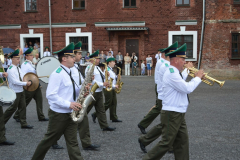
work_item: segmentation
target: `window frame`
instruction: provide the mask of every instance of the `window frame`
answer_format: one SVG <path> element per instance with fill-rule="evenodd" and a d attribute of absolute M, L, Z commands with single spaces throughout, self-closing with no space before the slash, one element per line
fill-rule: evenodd
<path fill-rule="evenodd" d="M 25 12 L 37 12 L 38 10 L 38 0 L 36 0 L 36 10 L 32 10 L 32 5 L 31 6 L 31 10 L 27 10 L 27 0 L 24 0 Z M 32 1 L 34 0 L 29 0 L 31 1 L 31 5 L 33 2 Z"/>
<path fill-rule="evenodd" d="M 231 35 L 231 52 L 230 50 L 231 56 L 230 54 L 231 59 L 240 59 L 240 33 L 238 32 L 232 32 Z M 237 43 L 237 45 L 238 53 L 239 57 L 233 57 L 233 42 L 234 44 L 233 39 L 233 35 L 238 35 L 238 39 L 236 43 Z"/>
<path fill-rule="evenodd" d="M 174 43 L 173 40 L 173 36 L 176 35 L 193 35 L 193 58 L 187 58 L 186 61 L 197 61 L 197 53 L 198 47 L 197 49 L 198 45 L 198 31 L 186 31 L 186 26 L 180 26 L 180 31 L 168 31 L 168 44 L 169 46 Z"/>
<path fill-rule="evenodd" d="M 176 6 L 190 6 L 190 0 L 189 0 L 189 4 L 184 4 L 184 0 L 182 0 L 182 4 L 177 4 L 177 0 L 176 1 Z"/>
<path fill-rule="evenodd" d="M 135 0 L 136 5 L 135 6 L 131 6 L 131 2 L 133 0 L 129 0 L 129 4 L 130 4 L 129 6 L 125 6 L 125 0 L 123 0 L 123 8 L 137 8 L 137 0 Z"/>
<path fill-rule="evenodd" d="M 82 10 L 86 9 L 86 0 L 72 0 L 72 9 L 75 10 Z M 75 7 L 74 6 L 74 1 L 79 1 L 80 5 L 80 7 L 79 8 Z M 81 6 L 81 2 L 84 1 L 84 7 Z"/>
<path fill-rule="evenodd" d="M 192 43 L 192 47 L 193 45 L 194 41 L 193 43 L 193 35 L 171 35 L 174 36 L 171 38 L 174 39 L 173 37 L 175 36 L 180 36 L 182 40 L 181 42 L 184 42 L 182 43 L 183 44 L 179 43 L 179 40 L 178 43 L 179 47 L 185 43 L 186 43 L 188 47 L 188 43 Z M 185 36 L 192 36 L 192 41 L 190 42 L 185 42 L 184 39 Z M 188 57 L 188 55 L 186 55 L 188 58 L 185 59 L 194 59 L 193 58 L 192 56 L 191 58 Z M 189 50 L 187 46 L 187 51 L 186 52 Z M 192 51 L 193 52 L 193 49 L 194 48 L 191 48 Z M 173 42 L 175 42 L 174 40 Z M 192 54 L 193 57 L 193 55 L 193 53 Z"/>

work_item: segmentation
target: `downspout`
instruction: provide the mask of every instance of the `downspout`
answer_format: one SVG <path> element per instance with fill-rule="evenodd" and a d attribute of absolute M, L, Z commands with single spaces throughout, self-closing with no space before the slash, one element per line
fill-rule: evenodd
<path fill-rule="evenodd" d="M 49 0 L 49 22 L 50 36 L 50 53 L 52 53 L 52 32 L 51 19 L 51 0 Z"/>
<path fill-rule="evenodd" d="M 203 0 L 203 12 L 202 27 L 201 36 L 200 47 L 199 56 L 198 65 L 198 69 L 200 69 L 202 56 L 203 41 L 204 35 L 205 21 L 205 0 Z"/>

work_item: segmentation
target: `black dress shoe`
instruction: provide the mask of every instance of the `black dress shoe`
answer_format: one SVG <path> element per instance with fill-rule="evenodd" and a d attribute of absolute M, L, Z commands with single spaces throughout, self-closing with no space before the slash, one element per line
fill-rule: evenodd
<path fill-rule="evenodd" d="M 116 119 L 117 120 L 112 120 L 112 122 L 122 122 L 122 120 Z"/>
<path fill-rule="evenodd" d="M 15 122 L 20 122 L 20 119 L 16 119 L 18 118 L 14 119 L 17 121 Z"/>
<path fill-rule="evenodd" d="M 99 150 L 97 149 L 101 146 L 92 144 L 91 145 L 85 148 L 82 149 L 84 150 Z"/>
<path fill-rule="evenodd" d="M 113 127 L 107 127 L 102 129 L 104 130 L 102 131 L 114 131 L 116 128 L 115 127 L 111 128 Z"/>
<path fill-rule="evenodd" d="M 14 145 L 15 142 L 12 142 L 7 140 L 5 141 L 1 143 L 0 142 L 0 146 L 5 145 Z"/>
<path fill-rule="evenodd" d="M 63 147 L 57 144 L 51 146 L 53 147 L 51 148 L 56 149 L 63 149 Z"/>
<path fill-rule="evenodd" d="M 138 126 L 140 130 L 142 133 L 142 134 L 146 134 L 145 128 L 143 127 L 139 124 L 138 125 Z"/>
<path fill-rule="evenodd" d="M 91 114 L 93 122 L 96 123 L 96 118 L 97 118 L 95 114 Z"/>
<path fill-rule="evenodd" d="M 145 153 L 147 153 L 146 149 L 144 145 L 140 140 L 139 138 L 138 141 L 140 145 L 141 150 Z"/>
<path fill-rule="evenodd" d="M 34 126 L 28 125 L 24 126 L 20 127 L 23 129 L 33 129 Z"/>
<path fill-rule="evenodd" d="M 43 119 L 38 120 L 40 121 L 49 121 L 49 119 L 47 118 L 43 118 Z"/>

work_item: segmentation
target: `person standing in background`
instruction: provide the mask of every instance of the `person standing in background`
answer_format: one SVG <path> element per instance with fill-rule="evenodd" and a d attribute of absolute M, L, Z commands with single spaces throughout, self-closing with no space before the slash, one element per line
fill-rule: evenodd
<path fill-rule="evenodd" d="M 130 75 L 130 68 L 131 56 L 130 58 L 129 53 L 126 53 L 125 57 L 124 55 L 125 67 L 125 75 L 128 76 Z"/>
<path fill-rule="evenodd" d="M 152 60 L 152 56 L 151 58 L 149 53 L 147 59 L 146 57 L 147 66 L 147 70 L 148 76 L 151 76 Z"/>
<path fill-rule="evenodd" d="M 45 51 L 43 55 L 43 57 L 50 56 L 51 56 L 51 53 L 49 51 L 49 47 L 45 47 Z"/>
<path fill-rule="evenodd" d="M 106 56 L 102 50 L 100 56 L 99 54 L 100 60 L 100 64 L 107 62 L 106 61 Z"/>
<path fill-rule="evenodd" d="M 35 55 L 40 53 L 38 51 L 38 50 L 36 46 L 33 47 L 32 55 L 33 53 L 33 58 L 35 58 Z"/>
<path fill-rule="evenodd" d="M 111 57 L 114 57 L 113 54 L 112 48 L 109 48 L 109 53 L 111 53 Z"/>
<path fill-rule="evenodd" d="M 141 75 L 145 75 L 145 66 L 146 68 L 144 61 L 145 60 L 142 60 L 141 67 Z"/>
<path fill-rule="evenodd" d="M 117 64 L 116 65 L 121 68 L 121 76 L 122 74 L 122 67 L 123 57 L 120 51 L 119 51 L 117 56 L 116 54 L 116 58 Z M 117 76 L 119 74 L 119 70 L 117 67 Z"/>

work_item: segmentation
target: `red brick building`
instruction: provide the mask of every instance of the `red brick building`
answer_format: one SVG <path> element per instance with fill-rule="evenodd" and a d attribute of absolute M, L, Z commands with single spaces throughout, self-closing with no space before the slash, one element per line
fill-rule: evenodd
<path fill-rule="evenodd" d="M 13 0 L 2 0 L 0 4 L 0 13 L 1 17 L 0 26 L 0 45 L 6 47 L 15 48 L 19 44 L 23 49 L 25 43 L 36 40 L 40 42 L 41 54 L 47 45 L 52 51 L 56 51 L 62 48 L 71 42 L 83 41 L 83 45 L 82 49 L 84 54 L 88 51 L 92 52 L 97 49 L 107 52 L 112 47 L 115 56 L 119 50 L 124 55 L 128 53 L 136 52 L 140 60 L 145 59 L 149 53 L 153 57 L 159 48 L 164 48 L 178 40 L 180 45 L 187 42 L 188 50 L 188 61 L 192 61 L 198 63 L 202 27 L 203 11 L 203 0 L 112 0 L 108 1 L 104 0 L 99 1 L 95 0 L 67 0 L 63 1 L 53 0 L 46 1 L 34 0 L 24 0 L 17 3 Z M 201 67 L 208 69 L 215 69 L 232 68 L 239 69 L 239 60 L 232 59 L 231 54 L 232 38 L 233 32 L 239 32 L 239 5 L 232 2 L 237 0 L 206 0 L 206 16 L 204 37 L 201 63 Z M 235 20 L 227 23 L 221 20 Z M 219 56 L 220 50 L 222 54 Z"/>

